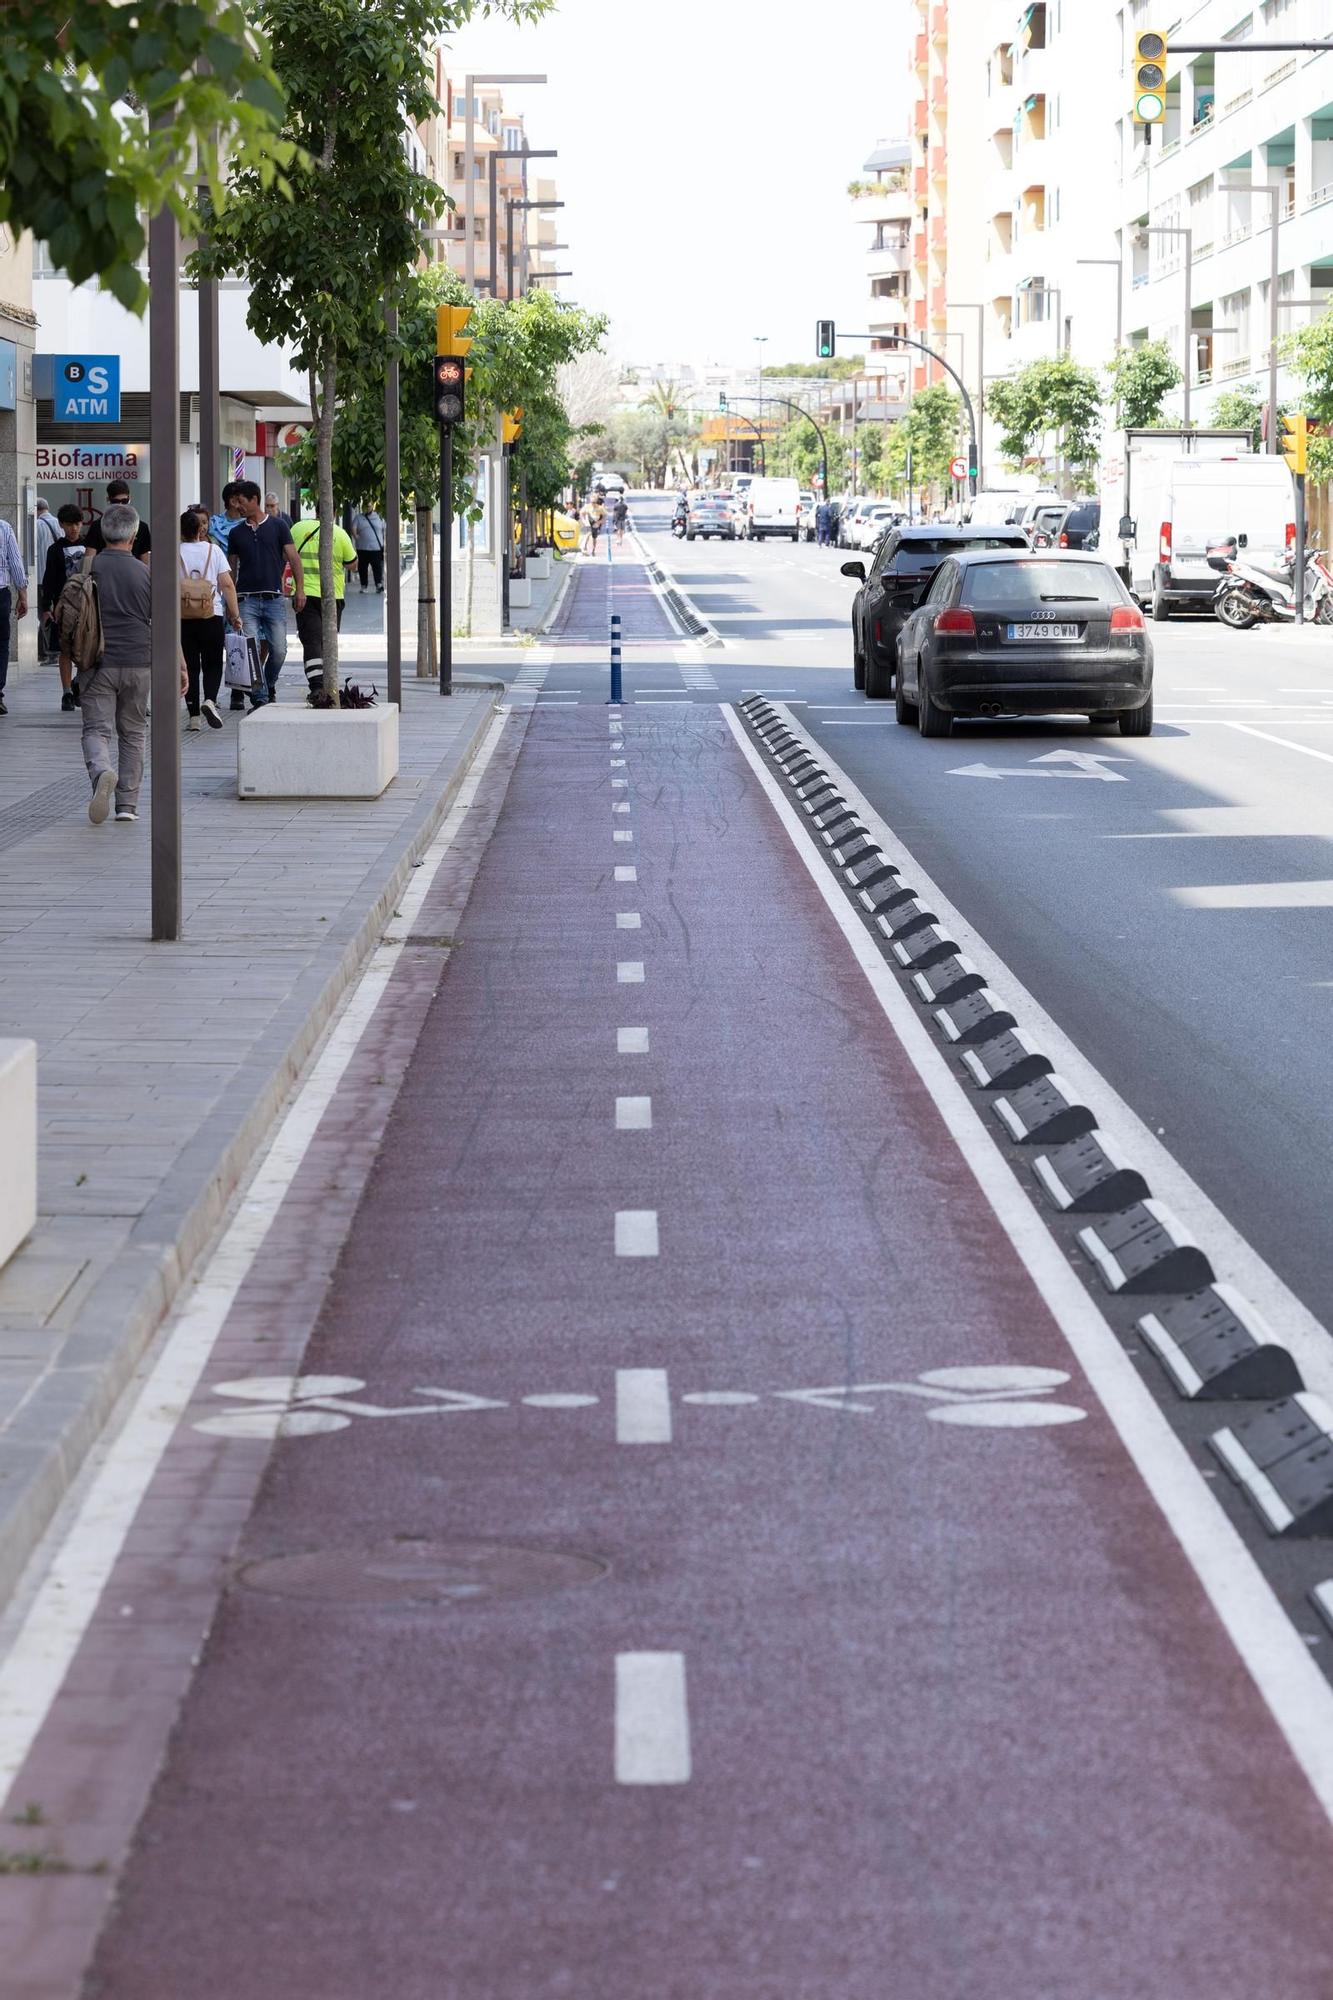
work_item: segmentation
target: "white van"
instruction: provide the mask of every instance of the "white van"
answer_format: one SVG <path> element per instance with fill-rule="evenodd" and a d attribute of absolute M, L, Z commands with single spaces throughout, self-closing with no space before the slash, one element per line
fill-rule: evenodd
<path fill-rule="evenodd" d="M 748 538 L 758 539 L 777 534 L 787 535 L 793 542 L 799 541 L 801 508 L 799 482 L 793 477 L 753 478 L 745 495 L 745 532 Z"/>
<path fill-rule="evenodd" d="M 1231 458 L 1201 459 L 1193 456 L 1140 464 L 1136 471 L 1133 498 L 1134 533 L 1129 545 L 1129 586 L 1160 622 L 1169 618 L 1172 609 L 1209 610 L 1218 578 L 1207 562 L 1207 548 L 1235 533 L 1246 559 L 1268 569 L 1288 560 L 1295 538 L 1294 491 L 1290 472 L 1281 456 L 1241 454 Z"/>

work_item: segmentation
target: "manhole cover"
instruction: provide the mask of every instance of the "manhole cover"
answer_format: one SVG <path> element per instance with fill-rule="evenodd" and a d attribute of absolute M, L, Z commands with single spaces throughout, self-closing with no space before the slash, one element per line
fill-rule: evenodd
<path fill-rule="evenodd" d="M 597 1581 L 607 1572 L 608 1564 L 592 1557 L 482 1541 L 439 1541 L 403 1537 L 360 1549 L 330 1549 L 262 1560 L 244 1566 L 238 1577 L 246 1587 L 271 1594 L 365 1606 L 398 1603 L 459 1604 L 542 1593 Z"/>

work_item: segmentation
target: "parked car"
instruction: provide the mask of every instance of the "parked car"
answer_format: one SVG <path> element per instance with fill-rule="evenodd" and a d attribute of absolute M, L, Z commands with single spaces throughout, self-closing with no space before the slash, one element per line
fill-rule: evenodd
<path fill-rule="evenodd" d="M 792 477 L 760 477 L 752 478 L 745 494 L 745 534 L 748 539 L 760 540 L 775 536 L 785 536 L 794 542 L 799 539 L 800 499 L 798 482 Z"/>
<path fill-rule="evenodd" d="M 1061 525 L 1057 540 L 1058 547 L 1078 550 L 1092 545 L 1088 539 L 1098 533 L 1100 526 L 1101 507 L 1098 501 L 1081 501 L 1075 503 L 1069 508 Z"/>
<path fill-rule="evenodd" d="M 1057 546 L 1060 529 L 1069 510 L 1068 503 L 1058 500 L 1041 502 L 1029 511 L 1023 524 L 1031 547 L 1038 548 Z"/>
<path fill-rule="evenodd" d="M 745 538 L 747 530 L 746 501 L 748 490 L 756 475 L 749 473 L 738 473 L 732 476 L 730 491 L 733 510 L 734 529 L 738 538 Z"/>
<path fill-rule="evenodd" d="M 799 494 L 800 512 L 800 536 L 803 541 L 813 541 L 815 537 L 815 511 L 818 503 L 813 491 L 801 489 Z"/>
<path fill-rule="evenodd" d="M 1132 590 L 1158 623 L 1166 620 L 1173 610 L 1211 611 L 1217 580 L 1207 561 L 1209 547 L 1223 535 L 1235 533 L 1248 561 L 1273 570 L 1284 563 L 1296 541 L 1293 480 L 1282 456 L 1238 452 L 1226 457 L 1204 456 L 1203 438 L 1191 453 L 1162 458 L 1142 456 L 1135 461 L 1130 514 L 1119 523 L 1117 538 L 1129 551 L 1123 571 Z"/>
<path fill-rule="evenodd" d="M 730 495 L 720 492 L 697 492 L 690 495 L 687 505 L 685 540 L 692 541 L 697 537 L 727 539 L 735 539 L 735 518 Z"/>
<path fill-rule="evenodd" d="M 1116 722 L 1124 736 L 1150 735 L 1153 724 L 1153 652 L 1144 617 L 1118 573 L 1103 558 L 1081 554 L 962 550 L 941 562 L 923 604 L 906 619 L 897 642 L 896 713 L 899 723 L 916 723 L 922 736 L 948 736 L 955 717 L 1082 713 L 1095 723 Z"/>
<path fill-rule="evenodd" d="M 838 546 L 844 548 L 852 548 L 856 546 L 853 536 L 855 524 L 859 510 L 876 503 L 869 497 L 862 495 L 847 495 L 839 503 Z"/>
<path fill-rule="evenodd" d="M 935 570 L 947 555 L 967 549 L 1027 549 L 1022 530 L 999 525 L 897 525 L 880 544 L 867 571 L 863 561 L 843 563 L 842 574 L 861 580 L 862 586 L 854 598 L 851 611 L 854 684 L 872 699 L 885 699 L 891 694 L 896 667 L 898 634 L 905 619 L 922 600 Z"/>
<path fill-rule="evenodd" d="M 863 550 L 871 551 L 899 518 L 897 509 L 886 502 L 868 507 L 855 522 L 856 546 Z"/>

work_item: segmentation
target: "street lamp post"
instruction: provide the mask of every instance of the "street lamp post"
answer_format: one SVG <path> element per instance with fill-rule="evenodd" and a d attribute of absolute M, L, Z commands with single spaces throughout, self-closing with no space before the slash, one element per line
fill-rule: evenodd
<path fill-rule="evenodd" d="M 506 259 L 507 279 L 507 298 L 512 299 L 514 295 L 514 247 L 513 218 L 515 210 L 550 210 L 563 207 L 564 203 L 558 200 L 506 199 L 507 227 L 507 255 Z"/>
<path fill-rule="evenodd" d="M 497 182 L 498 166 L 501 154 L 498 149 L 490 155 L 488 166 L 489 184 L 489 289 L 491 297 L 498 297 L 498 191 Z M 523 195 L 527 193 L 526 162 L 531 158 L 557 158 L 557 149 L 536 149 L 524 148 L 521 153 L 510 157 L 519 157 L 523 162 Z"/>
<path fill-rule="evenodd" d="M 183 927 L 179 642 L 180 608 L 177 566 L 164 553 L 179 545 L 179 374 L 179 229 L 174 211 L 166 203 L 149 221 L 149 441 L 152 472 L 149 528 L 160 559 L 151 567 L 150 718 L 151 789 L 150 848 L 151 935 L 154 941 L 180 941 Z"/>
<path fill-rule="evenodd" d="M 1182 237 L 1184 241 L 1184 346 L 1183 418 L 1183 429 L 1191 429 L 1191 381 L 1193 370 L 1192 324 L 1192 228 L 1175 225 L 1155 225 L 1144 228 L 1144 236 L 1161 236 Z"/>
<path fill-rule="evenodd" d="M 984 486 L 985 416 L 984 391 L 984 342 L 985 304 L 973 302 L 946 302 L 946 311 L 964 311 L 975 312 L 977 316 L 977 371 L 978 393 L 977 401 L 978 415 L 978 476 L 980 483 Z"/>
<path fill-rule="evenodd" d="M 763 420 L 763 347 L 767 342 L 767 336 L 754 336 L 758 352 L 757 383 L 757 398 L 759 409 L 759 419 L 762 426 Z"/>
<path fill-rule="evenodd" d="M 468 74 L 465 78 L 466 104 L 465 112 L 464 203 L 465 230 L 464 277 L 469 289 L 475 289 L 475 186 L 475 88 L 480 85 L 515 83 L 524 84 L 546 84 L 546 74 L 489 73 L 485 74 Z"/>
<path fill-rule="evenodd" d="M 1263 184 L 1243 184 L 1221 181 L 1222 189 L 1230 193 L 1263 196 L 1269 199 L 1271 206 L 1271 246 L 1269 292 L 1270 344 L 1269 369 L 1269 416 L 1266 445 L 1268 453 L 1277 454 L 1281 444 L 1277 412 L 1278 341 L 1279 215 L 1280 188 Z"/>

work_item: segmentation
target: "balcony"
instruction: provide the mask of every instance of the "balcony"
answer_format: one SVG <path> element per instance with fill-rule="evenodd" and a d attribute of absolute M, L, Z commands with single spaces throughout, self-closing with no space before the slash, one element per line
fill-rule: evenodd
<path fill-rule="evenodd" d="M 914 261 L 910 238 L 904 238 L 872 243 L 865 253 L 865 260 L 868 277 L 903 275 L 910 270 Z"/>

